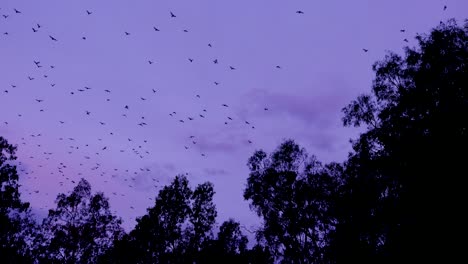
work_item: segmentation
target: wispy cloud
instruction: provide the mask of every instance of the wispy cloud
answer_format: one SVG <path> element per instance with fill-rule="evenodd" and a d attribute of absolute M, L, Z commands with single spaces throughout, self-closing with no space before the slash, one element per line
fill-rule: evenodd
<path fill-rule="evenodd" d="M 312 95 L 302 94 L 294 94 L 279 92 L 273 92 L 263 89 L 254 89 L 244 95 L 248 108 L 241 110 L 240 114 L 241 116 L 262 115 L 272 115 L 276 116 L 285 115 L 298 119 L 306 125 L 318 127 L 327 128 L 332 124 L 334 120 L 330 120 L 330 113 L 340 111 L 341 107 L 337 105 L 336 94 L 331 93 L 327 94 Z"/>
<path fill-rule="evenodd" d="M 226 170 L 217 168 L 206 168 L 202 171 L 209 176 L 220 176 L 228 174 L 228 172 Z"/>
<path fill-rule="evenodd" d="M 247 136 L 241 131 L 234 129 L 228 133 L 214 133 L 207 135 L 203 135 L 199 136 L 196 140 L 196 144 L 192 144 L 195 148 L 202 152 L 233 152 L 247 144 Z"/>

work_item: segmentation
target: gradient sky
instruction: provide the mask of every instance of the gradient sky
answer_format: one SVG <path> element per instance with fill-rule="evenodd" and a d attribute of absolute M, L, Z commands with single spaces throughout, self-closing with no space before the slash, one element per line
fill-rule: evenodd
<path fill-rule="evenodd" d="M 0 9 L 0 134 L 18 147 L 21 190 L 23 199 L 30 203 L 37 217 L 44 217 L 59 192 L 69 192 L 82 176 L 89 181 L 94 191 L 103 191 L 110 200 L 112 209 L 123 218 L 125 229 L 131 230 L 137 217 L 145 214 L 161 186 L 168 184 L 176 174 L 187 173 L 192 187 L 209 180 L 215 184 L 218 224 L 232 216 L 249 228 L 260 222 L 241 196 L 249 173 L 246 160 L 259 148 L 271 153 L 284 139 L 291 138 L 324 162 L 344 161 L 350 149 L 349 139 L 357 136 L 358 130 L 341 126 L 341 109 L 359 94 L 370 91 L 373 77 L 372 64 L 384 57 L 387 50 L 402 53 L 404 45 L 414 46 L 416 33 L 426 33 L 443 19 L 454 18 L 461 24 L 466 17 L 468 6 L 467 0 L 450 1 L 406 0 L 383 1 L 241 0 L 232 1 L 214 0 L 158 0 L 75 0 L 1 0 Z"/>

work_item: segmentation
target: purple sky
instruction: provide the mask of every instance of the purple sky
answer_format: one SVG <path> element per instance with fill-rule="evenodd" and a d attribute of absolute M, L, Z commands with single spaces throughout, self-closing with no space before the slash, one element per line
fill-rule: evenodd
<path fill-rule="evenodd" d="M 241 196 L 248 176 L 247 159 L 259 148 L 271 153 L 285 138 L 292 138 L 323 162 L 343 161 L 350 150 L 349 139 L 357 136 L 357 130 L 341 127 L 341 109 L 359 94 L 370 91 L 373 75 L 371 65 L 389 50 L 401 53 L 404 45 L 415 45 L 415 33 L 426 33 L 442 20 L 455 17 L 460 24 L 466 18 L 467 0 L 441 1 L 372 1 L 250 0 L 224 1 L 220 0 L 178 1 L 85 0 L 79 1 L 47 0 L 1 0 L 0 5 L 0 135 L 18 146 L 23 200 L 29 201 L 38 217 L 45 216 L 59 192 L 68 192 L 82 176 L 90 182 L 94 190 L 105 192 L 117 214 L 123 218 L 127 231 L 135 225 L 135 217 L 144 215 L 161 186 L 169 183 L 176 174 L 187 173 L 192 187 L 204 181 L 212 181 L 215 186 L 219 223 L 232 216 L 247 227 L 258 225 L 259 220 Z"/>

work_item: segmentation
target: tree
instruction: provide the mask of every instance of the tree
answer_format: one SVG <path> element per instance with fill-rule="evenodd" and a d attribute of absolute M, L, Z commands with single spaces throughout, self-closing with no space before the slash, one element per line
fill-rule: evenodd
<path fill-rule="evenodd" d="M 201 255 L 201 263 L 249 263 L 249 257 L 247 247 L 248 240 L 246 236 L 242 234 L 240 227 L 240 223 L 230 218 L 228 221 L 223 222 L 220 228 L 216 239 L 206 243 Z"/>
<path fill-rule="evenodd" d="M 243 254 L 245 254 L 247 247 L 248 240 L 246 236 L 241 233 L 240 227 L 240 223 L 233 220 L 232 218 L 227 221 L 223 222 L 218 233 L 217 240 L 219 244 L 224 256 L 226 256 L 226 259 L 230 258 L 234 258 Z"/>
<path fill-rule="evenodd" d="M 327 234 L 333 230 L 335 219 L 331 213 L 334 191 L 338 185 L 338 181 L 333 175 L 339 175 L 341 168 L 337 163 L 324 166 L 313 156 L 309 159 L 306 150 L 297 145 L 293 140 L 286 140 L 268 157 L 264 150 L 256 151 L 249 160 L 248 165 L 251 172 L 247 181 L 247 186 L 244 192 L 244 198 L 251 201 L 251 206 L 264 221 L 264 226 L 259 232 L 260 237 L 265 239 L 265 243 L 277 260 L 281 260 L 284 263 L 301 263 L 324 262 L 324 248 L 327 244 Z"/>
<path fill-rule="evenodd" d="M 135 261 L 140 258 L 139 249 L 135 243 L 133 243 L 129 234 L 124 234 L 120 239 L 116 239 L 113 243 L 112 248 L 107 251 L 102 255 L 98 258 L 98 263 L 105 264 L 117 264 L 138 263 L 145 263 L 143 262 L 139 262 Z"/>
<path fill-rule="evenodd" d="M 124 233 L 120 225 L 122 220 L 111 214 L 109 203 L 107 198 L 100 191 L 92 196 L 91 189 L 91 185 L 85 179 L 81 179 L 70 195 L 59 194 L 56 200 L 57 208 L 49 211 L 48 217 L 43 220 L 42 228 L 43 230 L 39 239 L 39 249 L 38 258 L 42 261 L 49 261 L 53 263 L 96 263 L 99 256 L 105 253 L 112 245 L 113 241 L 119 239 Z"/>
<path fill-rule="evenodd" d="M 213 202 L 214 190 L 213 184 L 208 182 L 200 184 L 192 191 L 189 185 L 188 179 L 183 175 L 177 175 L 173 180 L 169 186 L 165 186 L 159 193 L 155 200 L 154 206 L 148 209 L 147 214 L 137 219 L 137 224 L 134 230 L 130 232 L 129 242 L 132 249 L 136 253 L 132 262 L 141 263 L 200 263 L 202 253 L 210 244 L 212 240 L 212 230 L 216 219 L 217 213 L 216 208 Z"/>
<path fill-rule="evenodd" d="M 468 140 L 468 24 L 460 28 L 453 19 L 434 28 L 429 35 L 417 35 L 419 48 L 406 48 L 404 57 L 391 53 L 373 66 L 376 75 L 370 95 L 362 95 L 343 109 L 345 126 L 367 125 L 367 131 L 353 142 L 353 149 L 346 166 L 347 185 L 343 190 L 340 205 L 340 223 L 337 228 L 332 252 L 344 262 L 370 260 L 377 262 L 398 262 L 410 260 L 421 261 L 421 257 L 428 253 L 445 258 L 454 257 L 462 253 L 456 238 L 467 219 L 463 216 L 463 177 L 467 172 L 466 167 Z M 441 242 L 448 247 L 441 247 Z"/>
<path fill-rule="evenodd" d="M 147 209 L 148 213 L 142 217 L 138 218 L 136 228 L 130 232 L 131 240 L 138 252 L 138 256 L 137 263 L 181 263 L 180 259 L 184 256 L 187 245 L 183 235 L 183 226 L 189 216 L 190 210 L 190 199 L 193 193 L 189 186 L 187 178 L 182 175 L 177 175 L 169 186 L 165 186 L 159 193 L 155 201 L 154 207 Z"/>
<path fill-rule="evenodd" d="M 197 260 L 201 252 L 213 238 L 212 230 L 216 220 L 217 212 L 213 201 L 214 191 L 213 183 L 206 182 L 197 186 L 192 195 L 192 205 L 189 217 L 191 225 L 187 230 L 186 234 L 188 241 L 188 254 L 195 260 Z"/>
<path fill-rule="evenodd" d="M 28 243 L 31 239 L 31 232 L 34 227 L 34 223 L 29 219 L 30 214 L 29 203 L 21 202 L 19 188 L 20 186 L 18 182 L 19 178 L 17 173 L 16 166 L 11 164 L 16 158 L 15 154 L 17 147 L 10 144 L 2 137 L 0 137 L 0 254 L 3 263 L 17 263 L 32 262 L 28 257 Z"/>
<path fill-rule="evenodd" d="M 262 246 L 261 244 L 257 243 L 257 244 L 247 251 L 247 263 L 252 264 L 269 264 L 274 263 L 274 259 L 270 252 L 269 248 L 267 247 Z"/>

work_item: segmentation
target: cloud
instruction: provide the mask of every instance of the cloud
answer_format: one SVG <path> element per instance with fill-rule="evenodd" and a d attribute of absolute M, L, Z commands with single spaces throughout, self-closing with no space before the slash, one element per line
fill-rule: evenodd
<path fill-rule="evenodd" d="M 244 94 L 244 99 L 246 107 L 239 112 L 239 116 L 249 116 L 253 119 L 263 120 L 258 126 L 266 127 L 285 138 L 293 138 L 309 149 L 311 153 L 316 154 L 321 159 L 323 158 L 328 161 L 336 160 L 340 160 L 345 156 L 349 149 L 348 142 L 349 137 L 354 134 L 348 128 L 344 128 L 341 123 L 341 109 L 349 99 L 350 94 L 346 92 L 340 92 L 332 89 L 325 91 L 321 91 L 317 90 L 292 93 L 276 91 L 272 91 L 264 89 L 256 89 Z M 328 81 L 335 87 L 346 87 L 346 83 L 341 80 Z M 272 133 L 270 137 L 276 141 L 278 138 Z M 269 110 L 263 110 L 266 106 Z"/>
<path fill-rule="evenodd" d="M 280 92 L 273 92 L 263 89 L 254 89 L 243 96 L 248 103 L 249 109 L 244 109 L 238 114 L 244 116 L 253 115 L 261 113 L 261 115 L 276 115 L 274 116 L 286 115 L 299 120 L 308 126 L 312 126 L 324 128 L 328 128 L 334 123 L 335 113 L 341 111 L 341 105 L 338 105 L 341 100 L 338 100 L 339 95 L 332 93 L 304 94 L 292 94 Z M 268 110 L 264 110 L 264 108 L 268 108 Z"/>
<path fill-rule="evenodd" d="M 228 173 L 227 171 L 223 169 L 213 168 L 204 168 L 203 171 L 208 176 L 218 176 L 227 175 Z"/>
<path fill-rule="evenodd" d="M 169 172 L 175 172 L 176 168 L 174 164 L 172 163 L 166 163 L 162 165 L 163 169 Z"/>
<path fill-rule="evenodd" d="M 203 153 L 206 152 L 219 152 L 230 153 L 234 152 L 239 149 L 239 148 L 248 144 L 246 139 L 248 138 L 242 131 L 238 131 L 238 129 L 233 129 L 228 133 L 223 133 L 219 132 L 210 134 L 201 135 L 197 138 L 196 142 L 193 146 Z"/>

